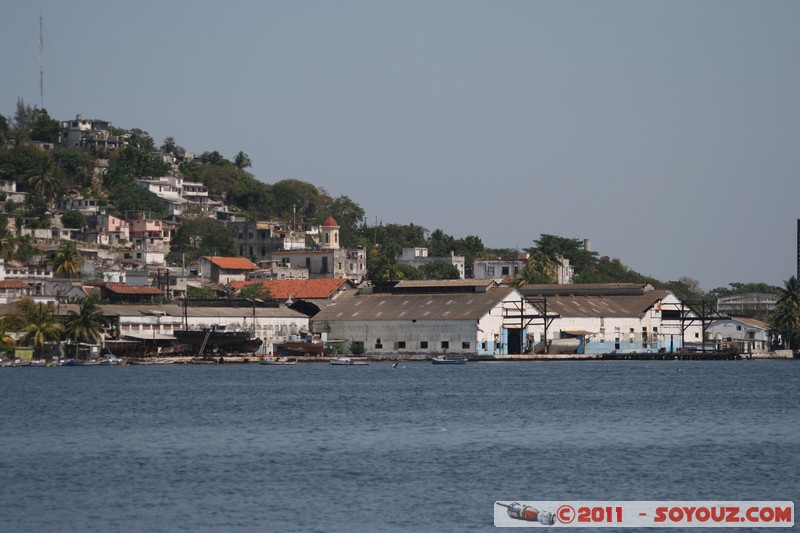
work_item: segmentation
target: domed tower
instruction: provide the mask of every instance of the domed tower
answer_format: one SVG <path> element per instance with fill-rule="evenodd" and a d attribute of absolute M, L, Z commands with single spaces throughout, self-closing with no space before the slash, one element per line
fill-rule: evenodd
<path fill-rule="evenodd" d="M 323 223 L 321 227 L 322 237 L 321 248 L 328 249 L 338 250 L 340 246 L 339 243 L 339 231 L 340 227 L 336 220 L 331 216 L 329 215 Z"/>

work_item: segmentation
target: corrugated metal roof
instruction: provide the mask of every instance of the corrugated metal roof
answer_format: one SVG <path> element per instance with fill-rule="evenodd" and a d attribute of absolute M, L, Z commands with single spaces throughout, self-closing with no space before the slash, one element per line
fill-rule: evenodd
<path fill-rule="evenodd" d="M 452 287 L 488 287 L 494 284 L 493 279 L 460 279 L 458 280 L 401 280 L 396 285 L 397 288 L 429 288 Z"/>
<path fill-rule="evenodd" d="M 486 292 L 476 293 L 415 294 L 390 294 L 386 293 L 370 294 L 360 294 L 344 300 L 336 300 L 313 318 L 314 322 L 327 321 L 331 322 L 342 321 L 387 321 L 400 320 L 404 321 L 457 320 L 479 320 L 508 296 L 516 290 L 512 288 L 501 288 L 497 287 Z"/>
<path fill-rule="evenodd" d="M 670 294 L 669 291 L 659 290 L 653 290 L 640 295 L 580 296 L 555 296 L 547 297 L 547 313 L 556 313 L 563 318 L 575 317 L 586 318 L 593 318 L 600 317 L 607 318 L 638 317 Z"/>

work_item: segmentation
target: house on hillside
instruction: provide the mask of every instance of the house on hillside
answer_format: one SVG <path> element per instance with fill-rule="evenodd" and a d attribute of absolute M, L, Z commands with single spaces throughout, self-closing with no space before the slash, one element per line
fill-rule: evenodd
<path fill-rule="evenodd" d="M 259 267 L 249 260 L 241 257 L 230 257 L 204 256 L 199 259 L 200 273 L 201 277 L 219 284 L 228 284 L 237 281 L 245 281 L 247 273 L 252 271 L 259 270 Z"/>
<path fill-rule="evenodd" d="M 27 283 L 19 279 L 6 279 L 4 280 L 0 280 L 0 304 L 4 304 L 16 302 L 32 295 L 32 287 Z"/>
<path fill-rule="evenodd" d="M 703 348 L 702 327 L 695 314 L 685 307 L 672 292 L 664 290 L 656 290 L 649 284 L 613 284 L 525 285 L 519 288 L 520 293 L 539 308 L 557 316 L 548 327 L 547 335 L 548 347 L 562 339 L 574 339 L 575 352 L 588 354 L 651 352 L 666 351 L 670 352 Z M 532 344 L 543 341 L 544 332 L 542 327 L 536 327 L 533 332 Z"/>
<path fill-rule="evenodd" d="M 529 318 L 538 312 L 534 307 L 526 303 L 515 288 L 498 286 L 491 280 L 444 280 L 440 281 L 403 281 L 361 290 L 356 295 L 335 301 L 312 318 L 312 331 L 326 334 L 329 339 L 343 340 L 349 343 L 362 346 L 367 354 L 469 354 L 490 356 L 523 353 L 523 341 L 532 322 Z"/>
<path fill-rule="evenodd" d="M 98 151 L 114 150 L 127 144 L 127 137 L 114 135 L 110 133 L 111 122 L 94 119 L 84 119 L 78 114 L 75 119 L 61 122 L 62 132 L 62 141 L 66 146 L 71 148 Z"/>
<path fill-rule="evenodd" d="M 360 283 L 365 277 L 367 272 L 366 257 L 366 251 L 361 246 L 350 250 L 340 248 L 340 227 L 332 216 L 328 216 L 316 233 L 309 232 L 308 236 L 320 242 L 315 248 L 298 250 L 281 250 L 271 253 L 269 258 L 278 269 L 285 269 L 289 271 L 305 268 L 309 272 L 308 278 L 348 278 L 356 283 Z"/>
<path fill-rule="evenodd" d="M 426 264 L 437 261 L 448 263 L 456 267 L 459 273 L 459 279 L 465 279 L 465 257 L 456 255 L 451 251 L 449 256 L 429 256 L 427 248 L 421 247 L 411 248 L 403 248 L 402 253 L 397 259 L 397 262 L 409 265 L 418 268 Z"/>

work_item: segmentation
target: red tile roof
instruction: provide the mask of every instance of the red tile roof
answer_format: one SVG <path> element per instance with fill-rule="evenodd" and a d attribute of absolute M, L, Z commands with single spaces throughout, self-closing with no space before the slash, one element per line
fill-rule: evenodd
<path fill-rule="evenodd" d="M 257 270 L 260 268 L 249 260 L 241 257 L 229 257 L 205 256 L 204 258 L 220 268 L 227 270 Z"/>
<path fill-rule="evenodd" d="M 17 279 L 8 279 L 0 281 L 0 289 L 20 289 L 31 288 L 30 285 L 21 280 Z"/>
<path fill-rule="evenodd" d="M 322 227 L 339 227 L 339 225 L 335 219 L 330 215 L 329 215 L 324 222 L 323 221 Z"/>
<path fill-rule="evenodd" d="M 245 286 L 260 283 L 269 290 L 272 297 L 278 300 L 285 300 L 290 296 L 294 299 L 327 299 L 332 297 L 344 284 L 350 281 L 345 278 L 323 278 L 319 279 L 291 280 L 276 280 L 232 282 L 231 287 L 236 290 L 240 289 Z"/>
<path fill-rule="evenodd" d="M 109 283 L 105 285 L 107 289 L 117 294 L 132 295 L 158 295 L 163 294 L 161 290 L 154 287 L 134 286 L 123 284 Z"/>

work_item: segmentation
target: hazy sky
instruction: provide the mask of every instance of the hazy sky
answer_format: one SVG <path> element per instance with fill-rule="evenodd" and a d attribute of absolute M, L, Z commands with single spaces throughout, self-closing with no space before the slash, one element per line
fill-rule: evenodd
<path fill-rule="evenodd" d="M 530 247 L 541 233 L 591 240 L 594 251 L 618 258 L 633 269 L 665 281 L 687 276 L 698 279 L 705 290 L 741 281 L 779 284 L 796 272 L 796 221 L 800 214 L 800 1 L 440 1 L 138 1 L 133 2 L 8 0 L 0 8 L 0 114 L 12 116 L 18 96 L 39 105 L 38 16 L 44 16 L 44 107 L 58 120 L 81 116 L 107 120 L 122 128 L 143 128 L 160 144 L 169 135 L 191 152 L 218 151 L 230 159 L 241 149 L 252 158 L 254 176 L 268 183 L 293 177 L 326 189 L 332 196 L 347 195 L 364 208 L 369 222 L 413 223 L 461 237 L 478 234 L 488 247 Z"/>

